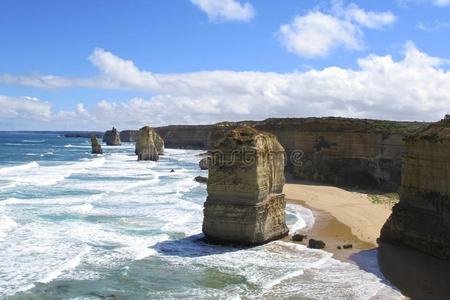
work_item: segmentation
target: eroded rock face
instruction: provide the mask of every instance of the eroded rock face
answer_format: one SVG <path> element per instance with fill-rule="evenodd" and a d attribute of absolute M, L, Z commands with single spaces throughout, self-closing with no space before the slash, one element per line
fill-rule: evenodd
<path fill-rule="evenodd" d="M 260 130 L 274 134 L 287 153 L 287 168 L 296 178 L 335 185 L 389 191 L 397 191 L 400 185 L 401 175 L 401 161 L 405 148 L 404 137 L 416 131 L 426 124 L 414 122 L 401 122 L 328 117 L 330 118 L 273 118 L 258 122 L 249 121 L 243 122 L 224 122 L 213 125 L 198 125 L 168 126 L 156 128 L 157 132 L 163 137 L 167 145 L 177 148 L 212 149 L 212 145 L 227 131 L 242 125 L 248 125 Z"/>
<path fill-rule="evenodd" d="M 450 201 L 449 197 L 450 191 L 450 120 L 445 119 L 433 124 L 406 139 L 406 153 L 403 166 L 403 172 L 399 203 L 394 206 L 392 214 L 381 230 L 380 240 L 387 242 L 405 245 L 443 259 L 450 260 Z"/>
<path fill-rule="evenodd" d="M 135 130 L 125 130 L 120 132 L 120 136 L 121 142 L 134 142 L 136 141 L 137 133 L 139 131 Z"/>
<path fill-rule="evenodd" d="M 138 132 L 137 135 L 135 151 L 136 155 L 138 155 L 138 160 L 144 160 L 159 161 L 159 155 L 163 153 L 164 147 L 164 143 L 161 137 L 151 128 L 147 126 L 143 126 Z"/>
<path fill-rule="evenodd" d="M 261 244 L 288 235 L 288 229 L 285 222 L 285 199 L 282 191 L 285 180 L 284 175 L 284 149 L 273 135 L 244 126 L 230 131 L 214 146 L 212 162 L 209 166 L 208 189 L 208 197 L 204 207 L 203 231 L 208 239 L 217 241 L 249 245 Z"/>
<path fill-rule="evenodd" d="M 94 134 L 93 136 L 92 134 L 91 139 L 92 154 L 102 154 L 103 152 L 100 143 L 99 143 L 97 138 Z"/>
<path fill-rule="evenodd" d="M 107 145 L 112 146 L 121 145 L 120 133 L 117 129 L 113 127 L 112 130 L 106 131 L 103 137 L 103 143 L 104 141 Z"/>

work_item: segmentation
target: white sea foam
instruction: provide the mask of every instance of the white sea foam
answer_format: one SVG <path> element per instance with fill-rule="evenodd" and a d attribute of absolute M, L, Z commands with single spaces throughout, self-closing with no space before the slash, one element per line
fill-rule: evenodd
<path fill-rule="evenodd" d="M 295 217 L 296 219 L 295 223 L 291 224 L 288 224 L 290 232 L 290 233 L 294 233 L 299 230 L 304 229 L 308 229 L 312 228 L 313 225 L 315 220 L 312 211 L 300 205 L 292 204 L 287 204 L 286 207 L 286 211 L 287 215 L 291 215 Z"/>
<path fill-rule="evenodd" d="M 14 172 L 26 170 L 34 168 L 39 167 L 39 164 L 36 162 L 34 161 L 32 162 L 20 165 L 8 167 L 0 168 L 0 174 L 3 175 L 9 174 Z"/>
<path fill-rule="evenodd" d="M 0 215 L 0 241 L 6 237 L 9 231 L 10 231 L 19 225 L 13 220 L 7 216 L 3 215 Z"/>
<path fill-rule="evenodd" d="M 93 205 L 89 203 L 85 203 L 85 204 L 74 206 L 69 208 L 69 211 L 79 214 L 87 214 L 91 212 L 94 207 Z"/>
<path fill-rule="evenodd" d="M 63 274 L 63 272 L 77 267 L 81 262 L 84 256 L 90 251 L 91 247 L 87 246 L 85 246 L 83 250 L 77 255 L 71 259 L 70 259 L 62 264 L 61 267 L 53 271 L 37 282 L 44 283 L 49 283 Z"/>

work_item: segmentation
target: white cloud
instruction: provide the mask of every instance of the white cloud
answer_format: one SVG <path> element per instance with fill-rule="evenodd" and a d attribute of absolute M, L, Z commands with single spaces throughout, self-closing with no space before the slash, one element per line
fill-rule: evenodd
<path fill-rule="evenodd" d="M 51 119 L 51 105 L 47 102 L 40 101 L 39 99 L 31 97 L 12 97 L 4 96 L 0 95 L 0 118 L 5 119 L 17 119 L 27 121 L 25 120 L 47 121 Z"/>
<path fill-rule="evenodd" d="M 449 6 L 450 4 L 450 0 L 434 0 L 432 1 L 434 5 L 439 6 Z"/>
<path fill-rule="evenodd" d="M 170 124 L 203 124 L 229 120 L 233 121 L 274 117 L 336 116 L 404 120 L 437 120 L 447 113 L 450 106 L 450 72 L 442 68 L 447 60 L 430 56 L 417 49 L 410 41 L 405 48 L 404 57 L 396 62 L 390 55 L 382 56 L 372 55 L 358 60 L 356 69 L 329 67 L 321 70 L 287 73 L 259 72 L 209 71 L 173 74 L 156 74 L 132 68 L 134 75 L 105 72 L 104 69 L 112 70 L 124 65 L 135 65 L 130 61 L 126 61 L 109 53 L 110 59 L 102 67 L 100 77 L 75 79 L 74 84 L 90 81 L 93 87 L 98 83 L 101 88 L 106 80 L 114 83 L 115 88 L 132 88 L 147 89 L 156 95 L 147 99 L 139 98 L 123 101 L 100 101 L 89 108 L 79 103 L 73 111 L 61 111 L 51 116 L 49 103 L 23 98 L 19 100 L 5 97 L 0 98 L 0 117 L 7 115 L 25 119 L 33 117 L 43 121 L 51 121 L 52 128 L 77 129 L 104 129 L 114 125 L 124 128 L 132 129 L 147 124 L 154 126 Z M 147 78 L 150 73 L 152 78 L 146 87 L 141 78 Z M 72 79 L 60 78 L 71 83 Z M 40 78 L 29 78 L 33 82 Z"/>
<path fill-rule="evenodd" d="M 255 11 L 252 5 L 248 2 L 242 3 L 238 0 L 191 0 L 192 3 L 198 7 L 207 14 L 210 20 L 215 21 L 236 21 L 247 22 L 253 19 L 255 15 Z"/>
<path fill-rule="evenodd" d="M 296 16 L 291 23 L 282 25 L 279 31 L 279 36 L 280 40 L 287 50 L 298 55 L 310 58 L 327 56 L 331 51 L 339 47 L 343 47 L 352 50 L 359 50 L 363 48 L 363 28 L 376 29 L 381 29 L 395 22 L 396 18 L 391 12 L 375 12 L 363 10 L 353 3 L 344 8 L 340 1 L 335 1 L 333 5 L 331 13 L 326 13 L 316 10 L 311 11 L 304 15 Z"/>
<path fill-rule="evenodd" d="M 450 5 L 450 0 L 397 0 L 398 3 L 402 6 L 407 6 L 410 4 L 429 3 L 435 6 L 440 7 L 445 7 Z"/>

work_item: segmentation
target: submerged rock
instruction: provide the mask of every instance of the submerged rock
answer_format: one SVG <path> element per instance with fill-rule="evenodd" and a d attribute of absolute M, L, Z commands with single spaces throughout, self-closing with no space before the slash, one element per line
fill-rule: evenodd
<path fill-rule="evenodd" d="M 324 242 L 321 240 L 310 239 L 308 242 L 308 248 L 315 249 L 324 249 L 326 245 L 325 242 Z"/>
<path fill-rule="evenodd" d="M 106 131 L 103 137 L 103 143 L 104 141 L 107 145 L 112 146 L 121 145 L 120 132 L 114 127 L 113 126 L 112 130 Z"/>
<path fill-rule="evenodd" d="M 214 145 L 213 155 L 220 155 L 220 159 L 213 159 L 214 163 L 209 166 L 209 175 L 207 188 L 208 192 L 207 200 L 204 205 L 203 231 L 207 238 L 214 241 L 250 245 L 262 244 L 285 236 L 289 233 L 285 221 L 285 209 L 286 203 L 282 191 L 285 180 L 284 175 L 284 150 L 274 135 L 243 126 L 230 131 Z"/>
<path fill-rule="evenodd" d="M 294 234 L 292 237 L 292 241 L 300 241 L 300 242 L 304 240 L 305 239 L 307 239 L 307 235 L 303 234 Z"/>
<path fill-rule="evenodd" d="M 406 139 L 406 155 L 404 159 L 402 181 L 400 192 L 400 201 L 394 207 L 391 215 L 381 230 L 380 241 L 396 244 L 401 244 L 446 260 L 450 260 L 450 200 L 449 196 L 450 190 L 450 119 L 445 118 L 439 122 L 433 124 Z"/>
<path fill-rule="evenodd" d="M 201 176 L 197 176 L 193 179 L 197 182 L 200 183 L 204 183 L 206 184 L 208 180 L 208 178 L 206 177 Z"/>
<path fill-rule="evenodd" d="M 103 153 L 102 148 L 99 142 L 98 141 L 97 137 L 94 135 L 92 135 L 91 138 L 91 140 L 92 154 L 101 154 Z"/>
<path fill-rule="evenodd" d="M 208 170 L 208 168 L 211 158 L 209 156 L 205 156 L 207 157 L 202 158 L 199 163 L 199 166 L 201 170 Z"/>
<path fill-rule="evenodd" d="M 143 126 L 138 132 L 136 141 L 135 152 L 138 156 L 138 160 L 144 160 L 159 161 L 159 155 L 163 152 L 164 148 L 164 143 L 161 137 L 151 128 L 147 126 Z"/>

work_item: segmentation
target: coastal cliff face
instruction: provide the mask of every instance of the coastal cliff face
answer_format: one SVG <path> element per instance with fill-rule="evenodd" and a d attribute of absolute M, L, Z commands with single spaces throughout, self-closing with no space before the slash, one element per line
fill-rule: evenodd
<path fill-rule="evenodd" d="M 103 143 L 104 141 L 107 145 L 112 146 L 121 145 L 120 135 L 119 131 L 115 128 L 113 126 L 112 130 L 106 131 L 104 135 L 103 136 Z"/>
<path fill-rule="evenodd" d="M 137 130 L 125 130 L 120 132 L 120 138 L 122 142 L 135 142 L 137 137 Z"/>
<path fill-rule="evenodd" d="M 92 134 L 91 139 L 92 154 L 102 154 L 103 152 L 100 143 L 99 143 L 97 138 L 94 134 L 93 136 Z"/>
<path fill-rule="evenodd" d="M 159 161 L 159 155 L 163 152 L 164 148 L 164 143 L 161 137 L 151 128 L 147 126 L 144 126 L 138 131 L 136 143 L 135 152 L 138 156 L 138 160 L 144 160 Z"/>
<path fill-rule="evenodd" d="M 257 129 L 272 133 L 277 137 L 281 145 L 285 148 L 287 156 L 287 170 L 291 172 L 293 176 L 300 179 L 336 185 L 390 191 L 396 191 L 400 185 L 401 171 L 401 159 L 405 150 L 403 138 L 419 129 L 424 123 L 383 121 L 341 118 L 279 118 L 256 122 L 252 121 L 235 123 L 231 122 L 220 123 L 215 125 L 187 126 L 170 126 L 155 128 L 165 140 L 168 147 L 185 148 L 211 149 L 211 145 L 228 130 L 244 124 L 252 126 Z"/>
<path fill-rule="evenodd" d="M 215 241 L 235 243 L 248 245 L 261 244 L 288 235 L 288 229 L 285 223 L 285 200 L 282 191 L 284 183 L 284 149 L 273 135 L 261 132 L 249 127 L 240 127 L 228 132 L 224 137 L 215 144 L 212 155 L 212 162 L 209 166 L 209 174 L 207 186 L 208 196 L 204 206 L 204 212 L 203 231 L 207 238 Z"/>
<path fill-rule="evenodd" d="M 400 191 L 400 201 L 393 209 L 392 214 L 382 229 L 380 237 L 382 241 L 398 244 L 402 244 L 446 260 L 450 260 L 450 138 L 450 120 L 444 119 L 407 138 L 406 143 L 406 154 L 403 167 L 402 183 Z"/>

